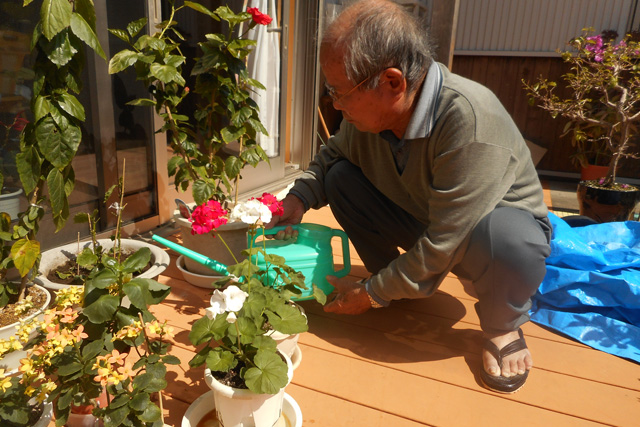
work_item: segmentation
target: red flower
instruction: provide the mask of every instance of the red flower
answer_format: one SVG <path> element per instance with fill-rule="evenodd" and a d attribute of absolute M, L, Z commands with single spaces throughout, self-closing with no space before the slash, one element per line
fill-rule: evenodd
<path fill-rule="evenodd" d="M 272 18 L 270 16 L 259 11 L 258 8 L 249 8 L 248 7 L 247 12 L 251 14 L 252 16 L 253 21 L 257 24 L 263 25 L 267 25 L 272 22 Z"/>
<path fill-rule="evenodd" d="M 192 224 L 191 235 L 199 234 L 206 234 L 222 225 L 227 223 L 227 211 L 222 208 L 219 202 L 211 200 L 206 203 L 195 208 L 189 220 Z"/>
<path fill-rule="evenodd" d="M 268 193 L 263 193 L 262 197 L 258 199 L 263 205 L 267 206 L 273 215 L 281 216 L 284 212 L 282 202 L 277 200 L 276 196 L 272 194 Z"/>

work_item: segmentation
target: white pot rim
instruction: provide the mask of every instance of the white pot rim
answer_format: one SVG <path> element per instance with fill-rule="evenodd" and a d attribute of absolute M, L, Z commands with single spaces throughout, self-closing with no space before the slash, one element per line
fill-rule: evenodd
<path fill-rule="evenodd" d="M 0 190 L 0 198 L 9 198 L 18 195 L 22 193 L 22 189 L 18 187 L 4 187 Z M 10 192 L 5 193 L 4 194 L 1 190 L 5 190 Z"/>
<path fill-rule="evenodd" d="M 47 279 L 46 276 L 51 269 L 57 267 L 68 258 L 68 254 L 77 254 L 78 243 L 72 243 L 56 247 L 43 252 L 39 270 L 39 276 L 35 278 L 35 282 L 49 289 L 59 290 L 72 286 L 53 282 Z M 137 250 L 141 248 L 146 247 L 150 249 L 152 253 L 154 261 L 153 265 L 145 272 L 136 276 L 140 278 L 154 278 L 163 272 L 170 265 L 170 256 L 165 250 L 153 244 L 148 243 L 144 241 L 132 239 L 121 239 L 122 247 L 130 249 Z M 98 239 L 97 242 L 108 249 L 114 246 L 116 242 L 109 239 Z M 92 240 L 80 242 L 81 249 L 92 245 Z"/>
<path fill-rule="evenodd" d="M 44 307 L 26 318 L 22 322 L 27 321 L 32 319 L 45 311 L 51 302 L 51 293 L 44 287 L 35 283 L 30 286 L 34 286 L 42 290 L 46 293 L 47 297 Z M 12 328 L 15 329 L 20 323 L 20 321 L 7 325 L 0 328 L 0 333 L 4 332 Z"/>

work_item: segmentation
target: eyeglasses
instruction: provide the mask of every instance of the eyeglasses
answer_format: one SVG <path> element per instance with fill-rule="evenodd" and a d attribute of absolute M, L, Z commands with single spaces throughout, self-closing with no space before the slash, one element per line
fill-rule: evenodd
<path fill-rule="evenodd" d="M 369 80 L 372 76 L 369 76 L 363 80 L 341 96 L 337 96 L 335 89 L 331 86 L 327 85 L 325 85 L 329 96 L 330 96 L 334 104 L 342 101 L 344 99 L 359 87 Z"/>

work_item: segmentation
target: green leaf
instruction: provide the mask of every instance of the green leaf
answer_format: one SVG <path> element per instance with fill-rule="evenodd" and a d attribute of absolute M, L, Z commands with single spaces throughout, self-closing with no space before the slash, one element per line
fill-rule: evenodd
<path fill-rule="evenodd" d="M 81 363 L 77 362 L 70 362 L 59 365 L 57 368 L 57 373 L 58 375 L 67 376 L 74 374 L 82 370 L 83 366 Z"/>
<path fill-rule="evenodd" d="M 47 176 L 47 185 L 49 192 L 49 198 L 54 218 L 56 217 L 60 218 L 68 216 L 68 203 L 65 191 L 65 185 L 62 173 L 57 169 L 53 168 Z M 62 227 L 56 227 L 57 232 Z"/>
<path fill-rule="evenodd" d="M 105 410 L 105 414 L 103 419 L 104 427 L 117 427 L 122 426 L 126 418 L 130 411 L 127 404 L 123 406 L 118 408 L 113 408 L 107 407 Z"/>
<path fill-rule="evenodd" d="M 324 291 L 323 291 L 318 287 L 314 284 L 312 285 L 313 289 L 313 294 L 312 294 L 316 301 L 322 305 L 325 305 L 327 300 L 327 296 Z"/>
<path fill-rule="evenodd" d="M 129 406 L 133 409 L 140 412 L 144 411 L 147 406 L 151 404 L 150 396 L 145 393 L 139 393 L 130 400 Z"/>
<path fill-rule="evenodd" d="M 47 97 L 41 96 L 37 96 L 35 100 L 34 109 L 34 122 L 38 123 L 37 122 L 44 117 L 50 113 L 51 109 L 50 101 Z"/>
<path fill-rule="evenodd" d="M 150 373 L 146 372 L 135 377 L 133 382 L 135 386 L 140 390 L 150 393 L 157 392 L 163 390 L 166 386 L 166 381 L 162 378 L 157 377 Z"/>
<path fill-rule="evenodd" d="M 225 321 L 227 316 L 223 315 L 219 315 L 214 319 L 210 319 L 206 316 L 199 319 L 194 323 L 189 334 L 189 341 L 195 346 L 199 345 L 212 339 L 221 339 L 229 324 Z"/>
<path fill-rule="evenodd" d="M 45 45 L 44 50 L 48 53 L 47 55 L 50 61 L 58 66 L 59 68 L 64 66 L 69 63 L 78 51 L 71 43 L 67 32 L 65 31 L 58 34 L 50 41 Z"/>
<path fill-rule="evenodd" d="M 150 73 L 159 80 L 165 83 L 169 83 L 174 81 L 180 85 L 184 85 L 185 81 L 180 73 L 174 66 L 168 65 L 163 65 L 155 63 L 150 66 Z"/>
<path fill-rule="evenodd" d="M 131 273 L 136 272 L 144 268 L 149 262 L 151 258 L 151 250 L 147 247 L 143 247 L 138 250 L 133 254 L 128 257 L 122 264 L 123 270 L 124 272 Z"/>
<path fill-rule="evenodd" d="M 269 322 L 274 329 L 284 334 L 295 334 L 305 332 L 308 330 L 307 319 L 300 311 L 297 307 L 289 304 L 282 304 L 277 309 L 276 313 L 269 311 L 267 311 Z"/>
<path fill-rule="evenodd" d="M 109 409 L 110 408 L 114 409 L 123 407 L 129 404 L 130 400 L 129 396 L 126 394 L 121 394 L 113 399 L 109 405 Z"/>
<path fill-rule="evenodd" d="M 106 60 L 106 56 L 93 29 L 81 15 L 77 13 L 72 13 L 70 24 L 73 34 L 75 35 L 95 51 L 98 55 Z"/>
<path fill-rule="evenodd" d="M 247 387 L 253 392 L 258 393 L 274 394 L 287 385 L 288 381 L 287 371 L 288 371 L 287 365 L 277 353 L 262 350 L 258 350 L 254 359 L 255 367 L 248 368 L 244 377 Z"/>
<path fill-rule="evenodd" d="M 81 266 L 89 269 L 95 265 L 98 260 L 98 258 L 93 252 L 91 248 L 84 248 L 82 252 L 77 256 L 76 260 L 77 264 Z"/>
<path fill-rule="evenodd" d="M 201 4 L 190 1 L 186 1 L 185 0 L 184 5 L 193 9 L 199 12 L 207 15 L 217 21 L 220 21 L 220 19 L 217 15 Z"/>
<path fill-rule="evenodd" d="M 37 150 L 33 147 L 25 147 L 25 149 L 20 153 L 16 155 L 16 165 L 25 193 L 30 194 L 36 187 L 40 178 L 42 161 Z"/>
<path fill-rule="evenodd" d="M 151 99 L 144 98 L 140 98 L 127 102 L 127 105 L 140 106 L 156 106 L 156 101 Z"/>
<path fill-rule="evenodd" d="M 66 92 L 61 95 L 61 99 L 59 103 L 60 108 L 72 116 L 81 121 L 85 121 L 85 112 L 84 108 L 77 98 L 71 94 Z"/>
<path fill-rule="evenodd" d="M 136 52 L 131 50 L 126 49 L 119 52 L 111 58 L 109 62 L 109 66 L 108 70 L 109 74 L 114 74 L 122 71 L 132 65 L 136 63 L 140 55 Z"/>
<path fill-rule="evenodd" d="M 239 175 L 241 171 L 245 164 L 246 163 L 239 158 L 234 156 L 231 156 L 226 159 L 225 164 L 225 171 L 230 179 L 233 179 Z"/>
<path fill-rule="evenodd" d="M 39 122 L 36 128 L 36 136 L 40 150 L 44 154 L 46 159 L 55 167 L 61 169 L 68 165 L 73 158 L 81 141 L 81 132 L 79 128 L 75 126 L 69 126 L 66 130 L 62 131 L 57 127 L 51 117 L 47 117 Z"/>
<path fill-rule="evenodd" d="M 40 254 L 40 242 L 23 238 L 16 241 L 11 248 L 11 255 L 14 261 L 14 264 L 18 271 L 23 278 L 33 267 Z"/>
<path fill-rule="evenodd" d="M 221 130 L 221 135 L 225 143 L 229 143 L 237 140 L 246 133 L 246 129 L 242 126 L 227 126 Z"/>
<path fill-rule="evenodd" d="M 109 32 L 124 41 L 128 43 L 130 39 L 128 34 L 126 31 L 119 29 L 108 29 Z"/>
<path fill-rule="evenodd" d="M 86 315 L 90 322 L 98 324 L 111 320 L 113 316 L 116 312 L 119 304 L 119 297 L 107 294 L 101 296 L 94 302 L 84 308 L 83 313 Z"/>
<path fill-rule="evenodd" d="M 198 206 L 206 202 L 216 191 L 215 187 L 212 183 L 199 179 L 194 181 L 192 187 L 192 193 L 195 201 Z"/>
<path fill-rule="evenodd" d="M 109 269 L 104 269 L 99 272 L 88 281 L 88 285 L 92 288 L 105 289 L 110 286 L 116 282 L 117 278 L 114 272 Z"/>
<path fill-rule="evenodd" d="M 93 0 L 75 0 L 75 12 L 81 15 L 86 22 L 87 22 L 91 29 L 95 30 L 96 20 L 95 8 L 94 7 Z"/>
<path fill-rule="evenodd" d="M 85 360 L 91 360 L 102 352 L 103 348 L 103 340 L 96 340 L 94 341 L 90 341 L 87 345 L 83 347 L 82 351 L 82 355 Z"/>
<path fill-rule="evenodd" d="M 167 355 L 163 357 L 162 358 L 162 362 L 166 364 L 175 365 L 179 365 L 181 364 L 181 360 L 175 356 L 171 355 Z"/>
<path fill-rule="evenodd" d="M 210 370 L 215 371 L 219 371 L 226 372 L 235 367 L 236 361 L 232 352 L 225 350 L 221 347 L 217 347 L 210 352 L 209 353 L 206 359 L 206 365 Z"/>
<path fill-rule="evenodd" d="M 143 413 L 137 416 L 140 421 L 150 423 L 161 419 L 161 412 L 158 406 L 153 403 L 149 403 L 149 405 L 145 408 Z"/>
<path fill-rule="evenodd" d="M 44 0 L 40 10 L 40 17 L 42 24 L 42 32 L 47 39 L 50 40 L 65 28 L 69 26 L 72 14 L 72 4 L 67 0 Z"/>
<path fill-rule="evenodd" d="M 123 290 L 130 300 L 132 304 L 136 307 L 140 309 L 147 309 L 147 298 L 148 290 L 145 283 L 141 280 L 135 279 L 128 282 L 123 285 Z"/>
<path fill-rule="evenodd" d="M 146 26 L 147 22 L 147 18 L 141 18 L 137 20 L 130 22 L 127 26 L 127 30 L 131 37 L 134 37 Z"/>

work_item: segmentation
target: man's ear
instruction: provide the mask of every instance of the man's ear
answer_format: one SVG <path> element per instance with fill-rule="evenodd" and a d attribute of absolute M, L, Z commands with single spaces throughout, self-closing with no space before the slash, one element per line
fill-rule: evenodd
<path fill-rule="evenodd" d="M 384 70 L 381 77 L 382 81 L 387 81 L 391 90 L 395 93 L 402 93 L 406 91 L 407 87 L 406 79 L 405 79 L 401 70 L 395 67 L 391 67 Z"/>

